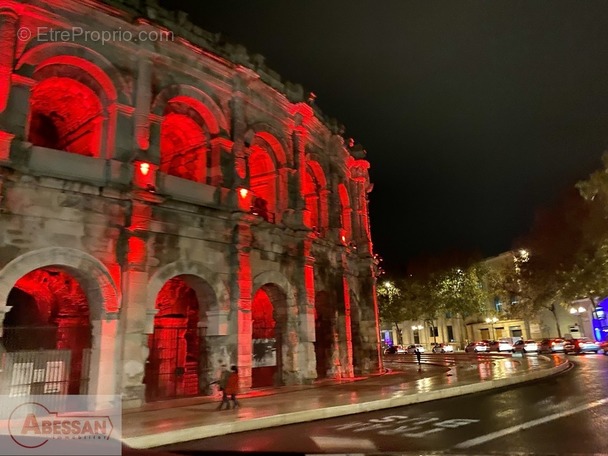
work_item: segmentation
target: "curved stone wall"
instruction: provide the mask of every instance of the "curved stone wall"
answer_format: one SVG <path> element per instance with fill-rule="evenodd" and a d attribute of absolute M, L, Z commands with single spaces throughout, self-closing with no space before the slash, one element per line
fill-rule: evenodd
<path fill-rule="evenodd" d="M 61 267 L 78 281 L 94 310 L 92 384 L 99 392 L 98 377 L 110 377 L 103 389 L 123 394 L 127 408 L 149 400 L 211 393 L 209 383 L 216 378 L 223 363 L 239 365 L 243 386 L 309 383 L 322 376 L 351 376 L 380 368 L 373 257 L 367 203 L 370 186 L 365 150 L 342 137 L 339 124 L 323 116 L 300 86 L 283 81 L 264 65 L 261 56 L 249 56 L 241 46 L 222 45 L 219 38 L 189 23 L 183 15 L 141 5 L 145 2 L 43 1 L 5 1 L 0 13 L 0 274 L 12 279 L 0 282 L 0 292 L 6 299 L 25 265 L 49 271 Z M 319 314 L 330 315 L 333 338 L 319 337 Z M 268 340 L 252 339 L 252 328 L 263 326 L 271 336 Z M 20 302 L 0 301 L 0 320 Z M 171 292 L 160 292 L 171 279 L 175 285 L 175 307 L 171 310 Z M 322 303 L 315 299 L 324 290 Z M 251 352 L 266 347 L 265 353 Z"/>

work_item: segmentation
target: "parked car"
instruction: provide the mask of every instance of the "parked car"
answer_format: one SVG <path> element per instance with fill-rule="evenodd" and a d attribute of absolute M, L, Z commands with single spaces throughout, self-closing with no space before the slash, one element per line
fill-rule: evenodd
<path fill-rule="evenodd" d="M 578 338 L 567 340 L 564 349 L 565 354 L 572 353 L 578 354 L 585 353 L 598 353 L 600 347 L 599 343 L 595 342 L 588 338 L 584 337 L 582 338 Z"/>
<path fill-rule="evenodd" d="M 513 352 L 515 353 L 520 352 L 525 353 L 529 353 L 533 352 L 536 353 L 539 351 L 539 347 L 536 341 L 532 340 L 525 340 L 521 339 L 513 344 Z"/>
<path fill-rule="evenodd" d="M 384 353 L 385 355 L 390 354 L 396 354 L 397 352 L 397 346 L 393 345 L 386 348 L 385 347 Z"/>
<path fill-rule="evenodd" d="M 501 338 L 501 339 L 493 341 L 491 341 L 490 346 L 490 351 L 505 352 L 511 352 L 513 349 L 513 345 L 511 339 L 505 338 Z"/>
<path fill-rule="evenodd" d="M 608 341 L 603 341 L 605 342 L 601 342 L 599 345 L 600 350 L 603 350 L 603 354 L 608 356 Z"/>
<path fill-rule="evenodd" d="M 488 343 L 482 341 L 479 341 L 475 342 L 470 342 L 465 348 L 465 352 L 468 353 L 475 352 L 473 353 L 485 352 L 489 352 L 489 347 Z"/>
<path fill-rule="evenodd" d="M 395 345 L 387 347 L 384 351 L 384 354 L 404 354 L 408 352 L 403 348 L 403 346 L 402 345 Z"/>
<path fill-rule="evenodd" d="M 559 338 L 554 338 L 552 339 L 543 339 L 540 344 L 539 348 L 539 352 L 547 353 L 551 353 L 564 352 L 564 347 L 566 340 Z"/>
<path fill-rule="evenodd" d="M 451 345 L 443 343 L 438 343 L 433 346 L 432 352 L 435 353 L 453 353 L 455 348 Z"/>
<path fill-rule="evenodd" d="M 416 351 L 417 348 L 420 353 L 425 353 L 425 349 L 423 345 L 417 344 L 412 344 L 407 347 L 406 352 L 409 354 L 414 354 Z"/>

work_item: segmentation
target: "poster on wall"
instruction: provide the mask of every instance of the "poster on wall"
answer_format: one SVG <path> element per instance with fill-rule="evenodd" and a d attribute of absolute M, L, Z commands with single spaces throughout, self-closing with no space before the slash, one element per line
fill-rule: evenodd
<path fill-rule="evenodd" d="M 260 367 L 268 367 L 277 365 L 276 352 L 276 339 L 272 338 L 267 339 L 253 339 L 253 361 L 252 366 L 253 368 Z"/>

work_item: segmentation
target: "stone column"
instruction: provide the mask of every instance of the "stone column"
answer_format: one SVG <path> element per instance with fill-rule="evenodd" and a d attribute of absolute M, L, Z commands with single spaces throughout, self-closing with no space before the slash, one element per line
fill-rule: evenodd
<path fill-rule="evenodd" d="M 246 78 L 239 74 L 234 81 L 234 87 L 230 104 L 231 109 L 233 146 L 232 147 L 232 152 L 234 164 L 233 172 L 236 171 L 232 188 L 242 186 L 247 183 L 246 179 L 248 175 L 247 162 L 245 151 L 245 136 L 247 129 L 247 123 L 245 113 L 245 105 L 247 85 Z"/>
<path fill-rule="evenodd" d="M 294 163 L 296 171 L 296 178 L 294 187 L 293 206 L 297 211 L 301 211 L 305 209 L 305 201 L 303 193 L 305 186 L 305 182 L 307 170 L 306 161 L 305 149 L 308 138 L 308 132 L 302 127 L 296 127 L 293 132 L 293 149 Z"/>
<path fill-rule="evenodd" d="M 152 211 L 151 206 L 147 201 L 140 199 L 134 199 L 132 203 L 131 223 L 125 232 L 125 246 L 127 250 L 122 280 L 123 286 L 122 294 L 123 300 L 121 315 L 121 327 L 124 339 L 123 352 L 122 386 L 123 404 L 125 408 L 141 406 L 145 401 L 145 387 L 143 383 L 148 353 L 148 334 L 152 334 L 154 329 L 154 317 L 155 313 L 154 302 L 155 297 L 149 297 L 147 291 L 149 276 L 147 268 L 148 256 L 146 241 Z"/>
<path fill-rule="evenodd" d="M 102 319 L 92 321 L 92 345 L 89 376 L 90 377 L 88 394 L 94 396 L 96 401 L 95 408 L 102 409 L 110 403 L 108 396 L 119 394 L 119 386 L 120 380 L 118 376 L 118 368 L 121 363 L 120 355 L 119 330 L 119 321 L 117 313 L 111 313 L 105 315 Z"/>
<path fill-rule="evenodd" d="M 358 288 L 352 290 L 356 299 L 351 302 L 351 312 L 353 316 L 351 323 L 357 329 L 357 335 L 353 339 L 353 357 L 356 365 L 354 366 L 356 374 L 366 374 L 378 372 L 381 367 L 380 348 L 380 336 L 375 289 L 375 280 L 372 267 L 371 258 L 362 260 L 351 260 L 350 264 L 357 268 L 354 272 L 355 276 L 352 284 Z"/>
<path fill-rule="evenodd" d="M 309 237 L 303 239 L 301 244 L 302 254 L 302 279 L 297 281 L 298 285 L 299 335 L 299 361 L 298 370 L 301 374 L 303 383 L 310 383 L 317 377 L 315 353 L 314 343 L 316 339 L 315 328 L 315 294 L 314 271 L 314 258 L 312 255 L 312 239 Z"/>
<path fill-rule="evenodd" d="M 17 35 L 18 16 L 14 10 L 4 8 L 0 10 L 0 43 L 3 43 L 0 47 L 0 113 L 5 111 L 7 105 L 11 87 L 11 76 L 13 69 L 15 48 Z"/>
<path fill-rule="evenodd" d="M 237 321 L 237 328 L 236 353 L 239 370 L 240 387 L 250 388 L 252 383 L 252 316 L 251 312 L 252 304 L 252 279 L 250 259 L 251 244 L 252 238 L 250 226 L 253 216 L 247 215 L 237 222 L 234 230 L 233 247 L 232 276 L 231 284 L 233 300 L 233 307 L 236 311 Z"/>
<path fill-rule="evenodd" d="M 228 139 L 220 137 L 211 138 L 209 168 L 207 176 L 207 183 L 212 186 L 219 187 L 226 184 L 230 185 L 229 180 L 224 178 L 221 165 L 223 156 L 229 155 L 234 143 Z M 232 175 L 234 174 L 234 161 L 231 161 L 231 167 L 227 173 L 227 174 Z"/>
<path fill-rule="evenodd" d="M 351 312 L 350 289 L 346 275 L 344 272 L 342 277 L 344 300 L 344 322 L 343 322 L 345 330 L 345 351 L 346 349 L 345 358 L 346 364 L 344 368 L 347 377 L 351 377 L 354 376 L 353 356 L 352 327 Z"/>
<path fill-rule="evenodd" d="M 148 150 L 150 143 L 150 123 L 149 119 L 151 100 L 152 85 L 151 83 L 152 65 L 149 58 L 144 54 L 140 54 L 138 58 L 138 69 L 134 119 L 135 136 L 136 143 L 140 150 Z"/>

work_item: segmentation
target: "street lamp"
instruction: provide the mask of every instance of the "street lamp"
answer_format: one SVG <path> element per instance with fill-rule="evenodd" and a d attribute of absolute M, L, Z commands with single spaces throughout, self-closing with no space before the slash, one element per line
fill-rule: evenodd
<path fill-rule="evenodd" d="M 584 336 L 582 320 L 582 314 L 586 312 L 586 308 L 581 306 L 577 308 L 572 307 L 569 311 L 571 315 L 577 315 L 579 321 L 578 326 L 579 324 L 579 328 L 580 336 L 583 337 Z"/>
<path fill-rule="evenodd" d="M 485 319 L 486 323 L 490 324 L 491 326 L 492 332 L 491 330 L 492 340 L 496 339 L 495 338 L 494 324 L 500 320 L 496 317 L 489 318 L 489 317 Z"/>

